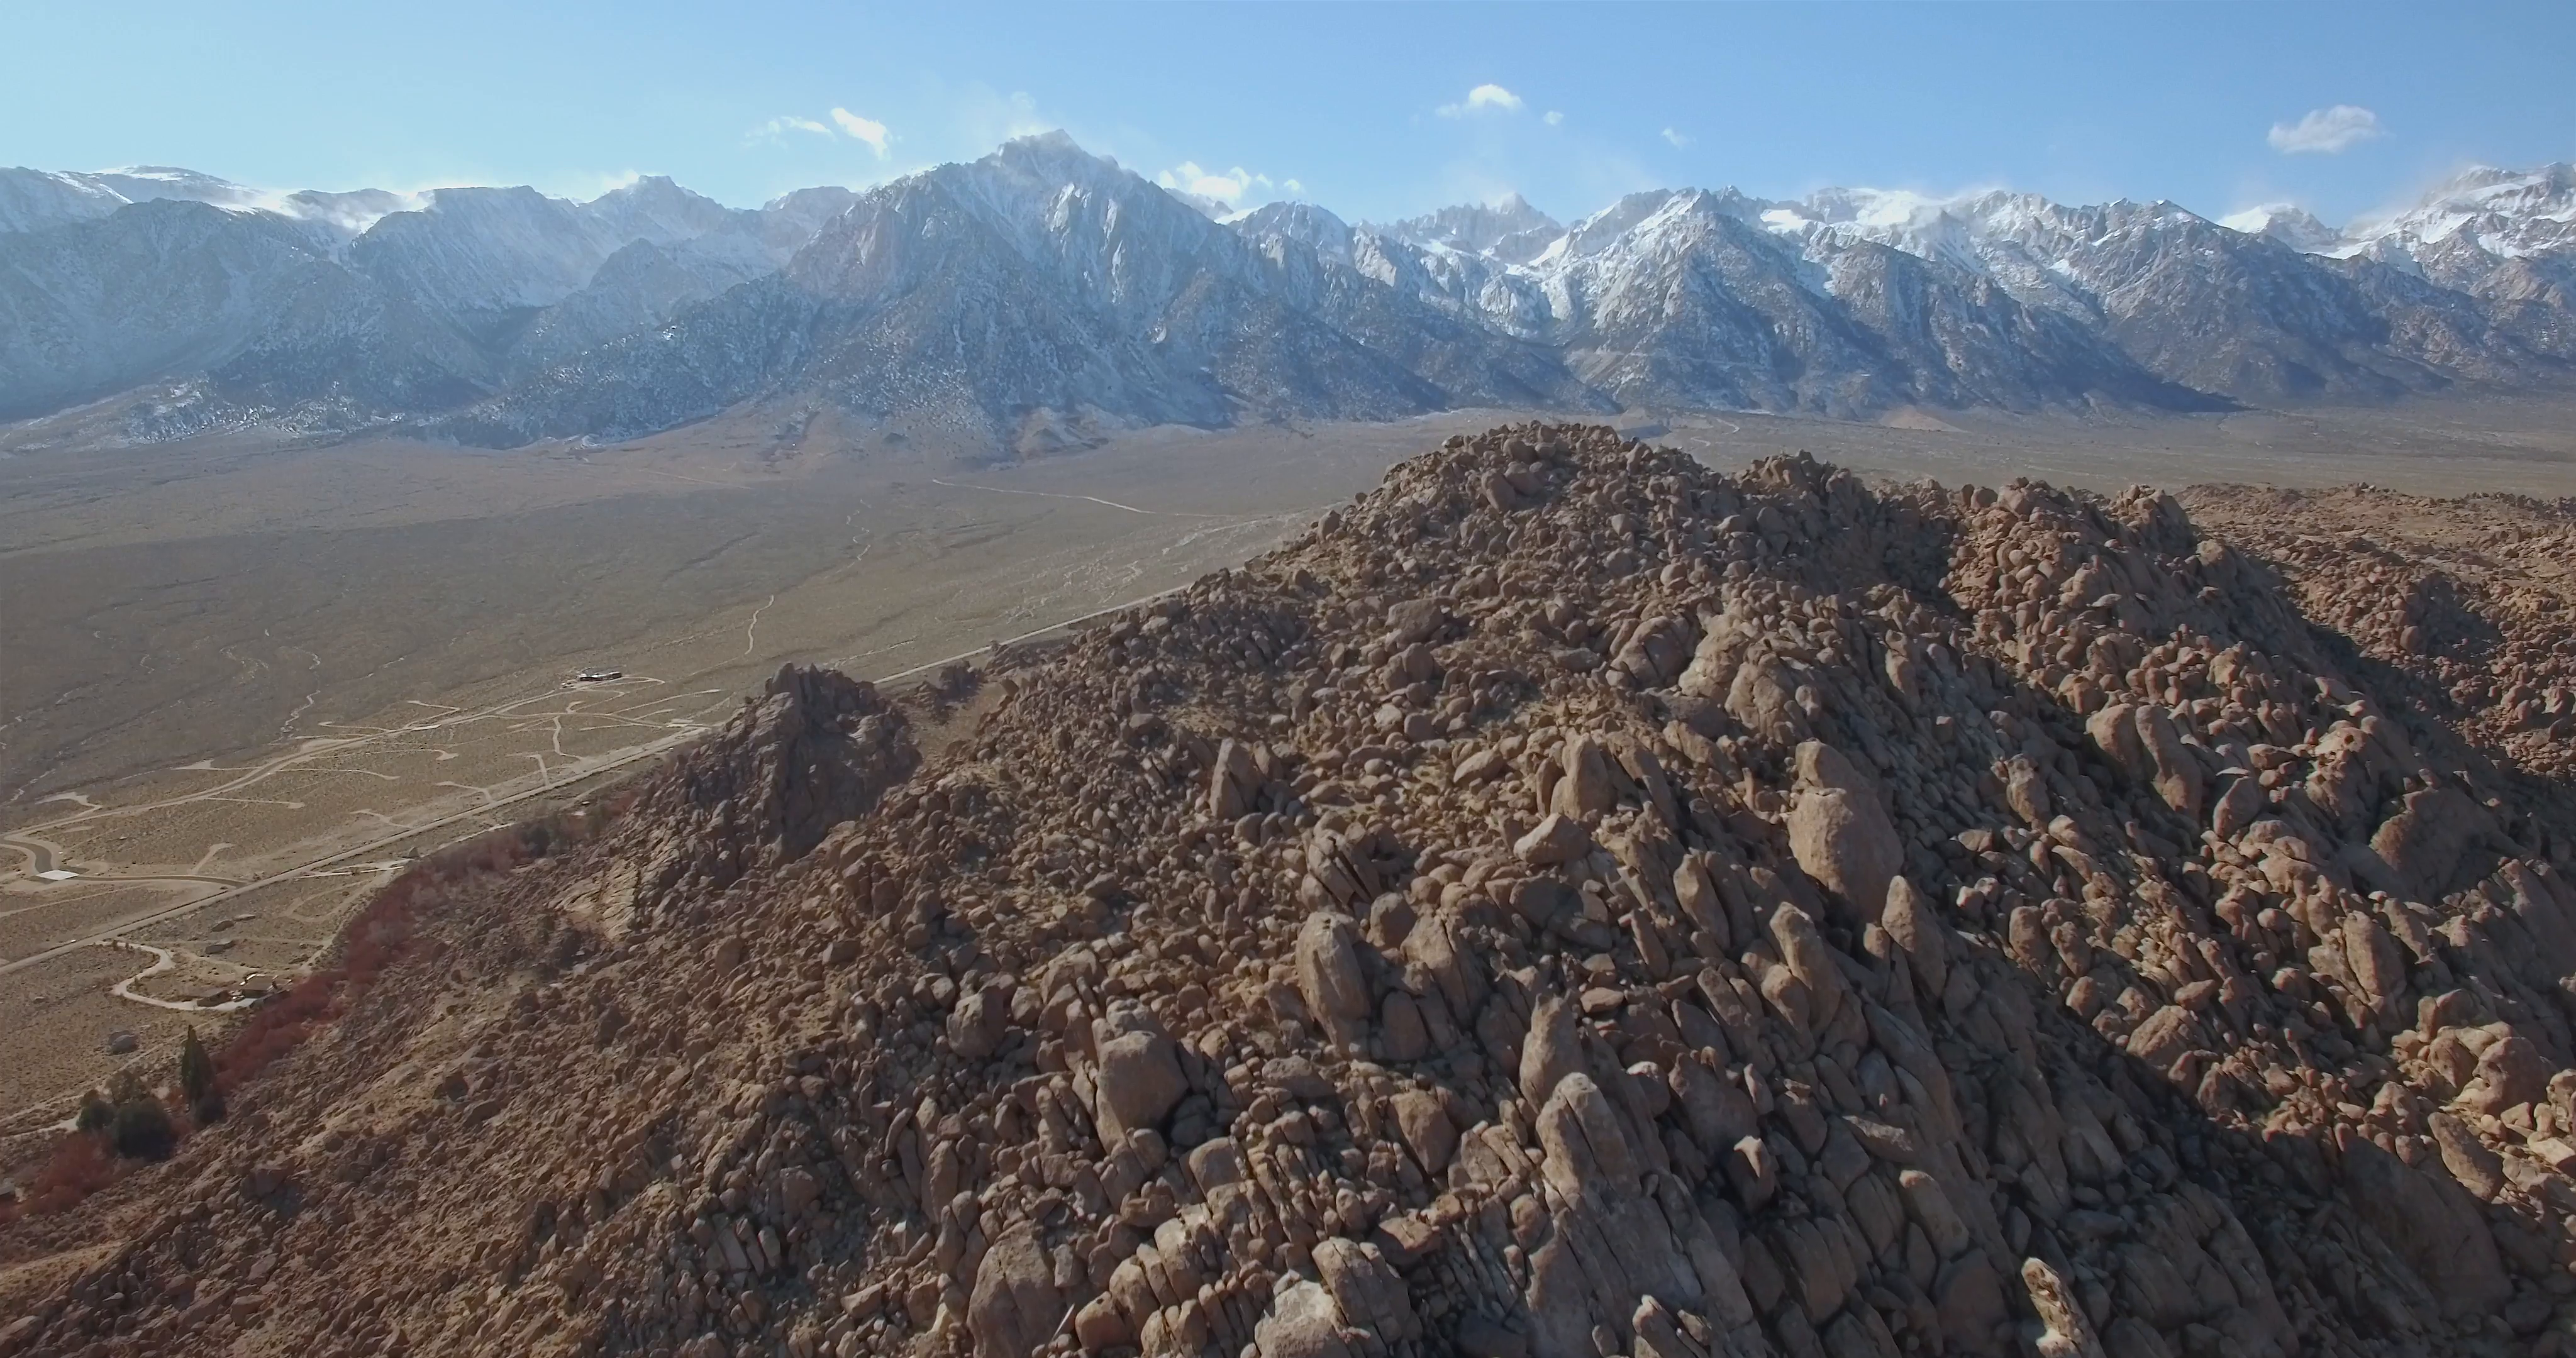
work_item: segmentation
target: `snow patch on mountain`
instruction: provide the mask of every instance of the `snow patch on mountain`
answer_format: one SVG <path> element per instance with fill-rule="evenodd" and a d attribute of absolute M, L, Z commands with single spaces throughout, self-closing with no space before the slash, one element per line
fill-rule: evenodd
<path fill-rule="evenodd" d="M 2338 256 L 2349 253 L 2344 235 L 2294 203 L 2280 202 L 2255 206 L 2218 219 L 2220 225 L 2241 233 L 2268 238 L 2306 254 Z"/>
<path fill-rule="evenodd" d="M 2200 409 L 2214 404 L 2390 396 L 2465 382 L 2514 385 L 2576 374 L 2576 167 L 2466 171 L 2411 205 L 2338 230 L 2289 202 L 2208 219 L 2167 201 L 2070 205 L 2007 190 L 1822 189 L 1791 200 L 1696 188 L 1633 193 L 1568 225 L 1514 195 L 1387 223 L 1349 222 L 1309 202 L 1244 208 L 1173 171 L 1160 186 L 1054 132 L 1015 140 L 979 161 L 927 169 L 864 192 L 817 186 L 739 211 L 652 175 L 579 203 L 524 187 L 276 193 L 169 166 L 82 173 L 0 169 L 0 411 L 39 411 L 152 381 L 300 420 L 420 420 L 465 438 L 645 432 L 763 394 L 822 395 L 875 418 L 930 407 L 1015 437 L 1128 422 L 1379 416 L 1455 404 L 1614 404 L 1862 415 L 1900 405 Z"/>
<path fill-rule="evenodd" d="M 2458 238 L 2494 257 L 2509 259 L 2576 247 L 2576 163 L 2558 162 L 2522 172 L 2477 165 L 2440 184 L 2412 206 L 2367 217 L 2350 228 L 2351 254 L 2374 242 L 2388 242 L 2411 249 L 2445 243 Z"/>

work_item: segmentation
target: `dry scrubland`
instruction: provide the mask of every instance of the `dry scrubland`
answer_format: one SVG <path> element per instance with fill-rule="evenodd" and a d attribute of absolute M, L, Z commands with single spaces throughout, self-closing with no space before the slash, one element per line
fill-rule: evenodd
<path fill-rule="evenodd" d="M 76 1205 L 0 1227 L 0 1352 L 967 1354 L 1132 1350 L 1293 1358 L 1999 1354 L 2560 1354 L 2576 1351 L 2575 807 L 2565 762 L 2576 512 L 2537 498 L 2426 499 L 2492 482 L 2550 492 L 2571 449 L 2544 430 L 2473 448 L 2467 425 L 2418 424 L 2329 457 L 2342 415 L 2252 449 L 2159 426 L 2152 469 L 2134 432 L 1879 430 L 1735 420 L 1708 458 L 1784 436 L 1868 444 L 1872 465 L 2074 463 L 2073 482 L 2374 479 L 2396 489 L 2126 491 L 1872 483 L 1806 458 L 1765 457 L 1733 474 L 1593 428 L 1520 426 L 1426 451 L 1274 552 L 1082 629 L 1059 654 L 1005 655 L 898 703 L 829 669 L 783 669 L 709 735 L 577 817 L 584 834 L 402 880 L 302 997 L 322 1022 L 276 1068 L 232 1086 L 233 1115 Z M 976 476 L 977 494 L 1194 513 L 1097 475 L 1170 446 Z M 2450 459 L 2399 475 L 2410 438 Z"/>

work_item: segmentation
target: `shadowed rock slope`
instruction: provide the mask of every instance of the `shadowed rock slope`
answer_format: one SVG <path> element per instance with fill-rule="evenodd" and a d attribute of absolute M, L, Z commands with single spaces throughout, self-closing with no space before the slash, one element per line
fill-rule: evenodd
<path fill-rule="evenodd" d="M 161 1167 L 0 1238 L 10 1264 L 68 1250 L 0 1336 L 0 1353 L 1024 1354 L 1081 1350 L 1315 1358 L 1458 1352 L 1479 1357 L 2566 1353 L 2571 1329 L 2576 802 L 2314 617 L 2268 563 L 2199 533 L 2169 496 L 1872 487 L 1803 458 L 1727 476 L 1594 428 L 1524 426 L 1450 441 L 1273 554 L 1091 629 L 1044 663 L 994 669 L 974 729 L 923 761 L 903 711 L 840 677 L 789 670 L 723 734 L 648 780 L 609 831 L 458 902 L 375 990 Z"/>

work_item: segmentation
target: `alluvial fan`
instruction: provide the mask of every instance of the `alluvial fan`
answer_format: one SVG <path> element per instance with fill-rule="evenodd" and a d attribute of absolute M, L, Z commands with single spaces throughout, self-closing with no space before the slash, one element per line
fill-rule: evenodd
<path fill-rule="evenodd" d="M 1052 658 L 988 670 L 952 744 L 925 757 L 904 706 L 839 676 L 788 670 L 728 730 L 648 779 L 595 838 L 457 889 L 381 981 L 161 1167 L 0 1236 L 0 1265 L 63 1250 L 0 1352 L 779 1354 L 1124 1352 L 1348 1358 L 1457 1352 L 1479 1358 L 2576 1352 L 2575 802 L 2565 784 L 2322 616 L 2264 560 L 2200 534 L 2169 495 L 1882 487 L 1800 457 L 1726 476 L 1599 428 L 1528 424 L 1448 441 L 1277 552 L 1088 629 Z"/>

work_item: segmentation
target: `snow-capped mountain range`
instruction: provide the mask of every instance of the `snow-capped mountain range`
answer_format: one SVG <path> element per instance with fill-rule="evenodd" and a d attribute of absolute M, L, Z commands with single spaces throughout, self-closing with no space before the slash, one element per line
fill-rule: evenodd
<path fill-rule="evenodd" d="M 0 169 L 0 418 L 25 418 L 128 393 L 137 438 L 260 420 L 324 430 L 387 426 L 480 444 L 651 433 L 752 401 L 829 402 L 863 417 L 968 427 L 1029 449 L 1116 425 L 1282 418 L 1384 418 L 1470 404 L 1578 409 L 1743 409 L 1860 417 L 1899 406 L 2183 410 L 2561 384 L 2576 376 L 2576 166 L 2467 171 L 2405 210 L 2335 228 L 2286 205 L 2211 220 L 2167 202 L 2072 206 L 2005 191 L 1948 198 L 1837 188 L 1788 202 L 1692 188 L 1639 193 L 1567 226 L 1516 198 L 1375 226 L 1292 201 L 1240 213 L 1180 196 L 1050 133 L 862 192 L 818 187 L 739 211 L 652 177 L 578 204 L 517 187 L 275 194 L 165 167 L 85 174 Z"/>

